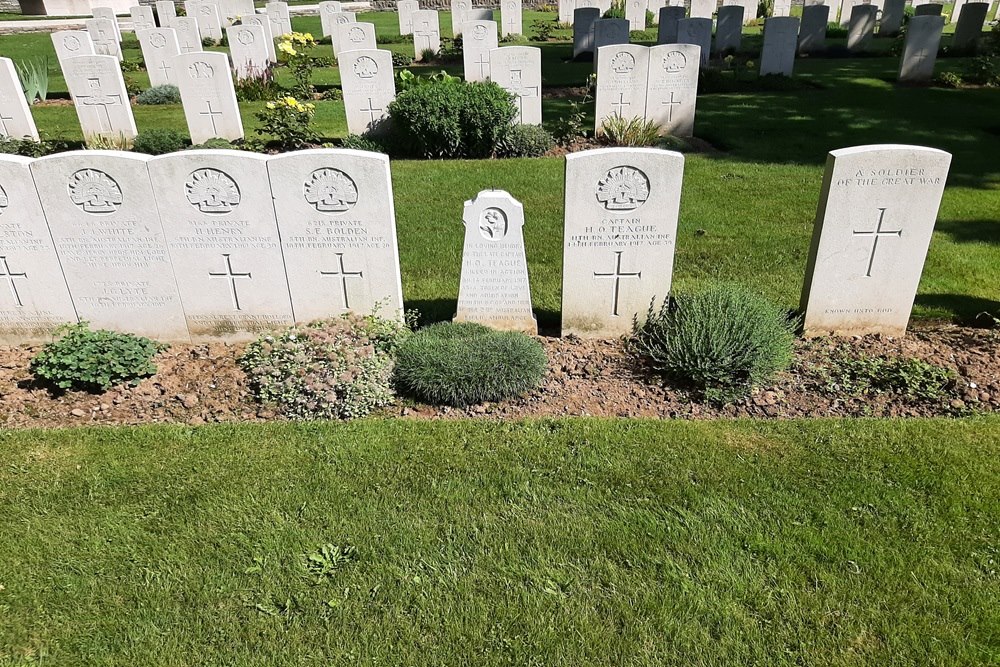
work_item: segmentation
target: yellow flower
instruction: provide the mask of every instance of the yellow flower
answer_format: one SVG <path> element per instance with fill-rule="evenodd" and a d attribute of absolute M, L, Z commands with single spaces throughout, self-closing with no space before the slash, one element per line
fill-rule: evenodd
<path fill-rule="evenodd" d="M 296 55 L 296 51 L 289 42 L 283 42 L 278 43 L 278 50 L 291 56 Z"/>
<path fill-rule="evenodd" d="M 267 102 L 266 104 L 266 108 L 272 110 L 276 108 L 276 104 L 273 102 Z"/>
<path fill-rule="evenodd" d="M 288 106 L 293 107 L 297 104 L 297 100 L 294 97 L 290 96 L 286 96 L 283 101 Z"/>

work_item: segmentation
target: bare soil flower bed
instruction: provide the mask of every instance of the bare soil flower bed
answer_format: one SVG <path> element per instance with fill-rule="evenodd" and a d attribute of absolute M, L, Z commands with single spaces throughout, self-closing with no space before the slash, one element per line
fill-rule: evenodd
<path fill-rule="evenodd" d="M 718 407 L 698 401 L 681 389 L 661 385 L 624 351 L 621 341 L 541 338 L 549 358 L 549 368 L 541 388 L 517 400 L 460 409 L 422 405 L 403 399 L 381 414 L 420 419 L 449 418 L 509 418 L 581 415 L 618 417 L 687 418 L 747 417 L 770 418 L 817 417 L 907 417 L 963 414 L 1000 411 L 1000 331 L 924 323 L 913 328 L 906 338 L 817 339 L 797 342 L 794 365 L 774 383 L 733 404 Z M 175 345 L 155 357 L 159 373 L 135 386 L 118 386 L 101 395 L 78 392 L 55 393 L 35 382 L 28 368 L 37 347 L 0 347 L 0 423 L 7 428 L 48 427 L 94 424 L 184 423 L 194 425 L 216 422 L 281 420 L 271 409 L 257 405 L 237 361 L 244 345 L 217 344 Z M 956 379 L 951 393 L 941 400 L 921 401 L 897 395 L 853 396 L 826 392 L 817 368 L 827 364 L 835 349 L 846 349 L 853 358 L 883 355 L 918 358 L 954 371 Z"/>

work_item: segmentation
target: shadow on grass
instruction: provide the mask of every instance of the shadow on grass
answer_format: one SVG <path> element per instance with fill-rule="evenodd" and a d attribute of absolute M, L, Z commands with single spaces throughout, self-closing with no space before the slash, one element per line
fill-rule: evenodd
<path fill-rule="evenodd" d="M 438 322 L 451 320 L 455 315 L 457 308 L 457 299 L 405 299 L 404 307 L 407 311 L 415 310 L 419 313 L 418 326 L 422 327 Z M 545 335 L 558 335 L 561 320 L 560 313 L 554 310 L 533 308 L 537 320 L 539 331 Z"/>
<path fill-rule="evenodd" d="M 959 243 L 981 243 L 1000 244 L 1000 219 L 993 220 L 939 220 L 936 225 L 935 230 L 948 235 L 952 241 Z"/>
<path fill-rule="evenodd" d="M 915 305 L 954 313 L 954 320 L 957 324 L 990 328 L 996 327 L 1000 314 L 1000 301 L 985 298 L 959 294 L 918 294 L 915 300 Z"/>

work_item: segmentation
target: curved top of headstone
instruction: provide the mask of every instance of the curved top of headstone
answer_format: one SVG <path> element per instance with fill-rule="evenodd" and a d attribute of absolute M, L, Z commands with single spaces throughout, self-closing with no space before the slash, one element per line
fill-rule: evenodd
<path fill-rule="evenodd" d="M 608 147 L 588 150 L 571 153 L 565 156 L 567 162 L 597 158 L 610 155 L 619 155 L 623 157 L 629 155 L 645 155 L 657 157 L 666 157 L 684 162 L 684 155 L 679 152 L 657 148 L 643 147 Z"/>
<path fill-rule="evenodd" d="M 158 162 L 172 160 L 186 160 L 195 162 L 203 158 L 222 158 L 234 160 L 265 162 L 269 160 L 270 156 L 247 151 L 232 149 L 193 149 L 151 156 L 149 162 Z"/>
<path fill-rule="evenodd" d="M 905 151 L 924 152 L 930 154 L 937 154 L 951 156 L 948 152 L 935 148 L 915 145 L 897 144 L 875 144 L 869 145 L 856 146 L 832 150 L 829 154 L 835 157 L 848 156 L 856 154 L 866 153 L 880 151 Z"/>
<path fill-rule="evenodd" d="M 472 199 L 464 202 L 463 213 L 463 224 L 468 225 L 472 224 L 481 225 L 480 215 L 470 215 L 471 212 L 480 209 L 485 210 L 496 207 L 503 206 L 515 214 L 503 221 L 505 225 L 516 227 L 524 227 L 523 205 L 509 193 L 503 190 L 495 189 L 481 191 Z"/>

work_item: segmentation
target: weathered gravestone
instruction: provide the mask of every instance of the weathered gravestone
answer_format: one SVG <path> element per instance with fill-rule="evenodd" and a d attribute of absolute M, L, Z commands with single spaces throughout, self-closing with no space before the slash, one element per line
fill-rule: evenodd
<path fill-rule="evenodd" d="M 108 55 L 89 55 L 68 58 L 61 63 L 67 86 L 73 100 L 84 138 L 103 137 L 114 140 L 134 138 L 137 133 L 128 95 L 117 57 Z"/>
<path fill-rule="evenodd" d="M 573 57 L 576 58 L 584 53 L 594 53 L 593 41 L 594 37 L 593 25 L 600 17 L 600 10 L 596 8 L 582 8 L 574 10 L 573 33 Z"/>
<path fill-rule="evenodd" d="M 658 306 L 670 293 L 684 160 L 680 153 L 649 148 L 607 148 L 569 154 L 566 158 L 564 244 L 562 302 L 562 335 L 609 338 L 629 334 L 635 317 L 642 319 L 653 302 Z"/>
<path fill-rule="evenodd" d="M 575 0 L 558 0 L 558 19 L 559 23 L 573 25 L 574 21 L 574 13 L 576 9 L 576 5 Z"/>
<path fill-rule="evenodd" d="M 828 156 L 801 301 L 805 335 L 860 335 L 874 333 L 900 336 L 905 333 L 947 178 L 951 155 L 938 149 L 900 145 L 873 145 L 834 150 Z"/>
<path fill-rule="evenodd" d="M 353 134 L 376 133 L 383 129 L 383 124 L 388 117 L 387 107 L 395 98 L 394 76 L 391 52 L 386 50 L 366 49 L 360 50 L 342 51 L 339 56 L 339 64 L 349 133 Z"/>
<path fill-rule="evenodd" d="M 351 24 L 356 23 L 356 14 L 352 12 L 338 12 L 330 15 L 331 27 L 331 42 L 334 54 L 338 53 L 340 49 L 339 42 L 340 26 L 347 24 Z"/>
<path fill-rule="evenodd" d="M 541 94 L 542 90 L 541 73 L 541 51 L 538 47 L 518 46 L 508 46 L 491 50 L 490 57 L 491 79 L 506 90 L 514 95 L 518 113 L 515 121 L 520 124 L 541 125 L 542 118 Z"/>
<path fill-rule="evenodd" d="M 901 30 L 904 18 L 906 4 L 906 0 L 886 0 L 883 9 L 879 25 L 879 35 L 894 36 L 898 34 Z"/>
<path fill-rule="evenodd" d="M 490 77 L 490 52 L 498 47 L 497 26 L 494 21 L 472 21 L 464 24 L 463 43 L 463 54 L 464 76 L 466 81 L 487 81 Z"/>
<path fill-rule="evenodd" d="M 196 17 L 188 16 L 183 17 L 176 17 L 170 22 L 169 26 L 175 30 L 177 37 L 181 54 L 194 53 L 203 51 L 202 42 L 198 22 Z"/>
<path fill-rule="evenodd" d="M 500 190 L 481 191 L 475 199 L 465 202 L 463 216 L 465 229 L 460 287 L 455 322 L 476 322 L 496 329 L 520 331 L 537 335 L 537 325 L 532 309 L 530 290 L 523 235 L 524 217 L 522 205 L 507 192 Z"/>
<path fill-rule="evenodd" d="M 172 59 L 180 53 L 176 32 L 171 28 L 154 28 L 150 29 L 137 31 L 136 35 L 139 41 L 151 86 L 158 86 L 170 84 L 177 85 L 176 73 L 173 69 Z"/>
<path fill-rule="evenodd" d="M 120 47 L 120 43 L 113 23 L 107 19 L 103 18 L 95 18 L 93 19 L 88 19 L 84 22 L 87 30 L 91 38 L 96 54 L 114 56 L 118 61 L 122 61 L 122 53 Z"/>
<path fill-rule="evenodd" d="M 172 267 L 166 247 L 146 165 L 149 156 L 117 151 L 78 151 L 38 158 L 30 166 L 34 183 L 46 185 L 37 191 L 78 317 L 95 327 L 129 332 L 165 341 L 184 341 L 189 339 Z M 109 56 L 89 56 L 112 60 Z"/>
<path fill-rule="evenodd" d="M 598 58 L 599 62 L 595 108 L 595 134 L 604 134 L 603 124 L 615 116 L 625 119 L 646 117 L 647 78 L 649 67 L 649 48 L 641 45 L 624 44 L 601 47 Z"/>
<path fill-rule="evenodd" d="M 700 65 L 704 67 L 708 65 L 711 48 L 712 34 L 712 23 L 711 19 L 703 18 L 690 18 L 678 21 L 678 31 L 677 42 L 681 43 L 694 44 L 700 47 L 701 60 Z"/>
<path fill-rule="evenodd" d="M 744 7 L 740 5 L 727 5 L 719 8 L 717 21 L 714 47 L 717 54 L 729 54 L 737 52 L 741 47 Z"/>
<path fill-rule="evenodd" d="M 148 5 L 137 5 L 130 8 L 130 14 L 132 25 L 132 31 L 136 33 L 142 30 L 146 30 L 156 28 L 155 18 L 152 7 Z"/>
<path fill-rule="evenodd" d="M 616 45 L 628 45 L 630 37 L 628 20 L 620 19 L 598 19 L 593 22 L 592 27 L 593 35 L 594 71 L 599 72 L 599 55 L 602 47 Z"/>
<path fill-rule="evenodd" d="M 693 136 L 700 62 L 700 47 L 692 44 L 667 44 L 649 48 L 649 66 L 647 79 L 646 112 L 645 117 L 659 125 L 661 135 L 685 137 Z"/>
<path fill-rule="evenodd" d="M 420 10 L 418 0 L 398 0 L 396 4 L 397 8 L 399 24 L 399 29 L 400 35 L 413 35 L 413 13 Z"/>
<path fill-rule="evenodd" d="M 657 44 L 668 44 L 677 42 L 678 30 L 678 21 L 685 18 L 686 11 L 683 6 L 668 6 L 660 8 L 659 13 Z"/>
<path fill-rule="evenodd" d="M 288 2 L 276 1 L 274 2 L 268 2 L 265 6 L 265 10 L 272 27 L 272 34 L 277 37 L 287 34 L 291 34 L 293 30 L 290 17 Z"/>
<path fill-rule="evenodd" d="M 702 18 L 711 19 L 716 11 L 717 4 L 717 0 L 691 0 L 690 5 L 690 18 Z"/>
<path fill-rule="evenodd" d="M 982 30 L 990 4 L 985 2 L 969 2 L 962 7 L 961 15 L 958 19 L 952 41 L 952 49 L 956 51 L 971 51 L 975 49 L 982 34 Z"/>
<path fill-rule="evenodd" d="M 450 0 L 451 19 L 452 33 L 453 37 L 459 37 L 462 33 L 463 26 L 466 21 L 465 13 L 472 9 L 472 0 Z"/>
<path fill-rule="evenodd" d="M 223 35 L 222 26 L 222 17 L 220 13 L 219 6 L 213 2 L 205 0 L 186 3 L 189 8 L 189 15 L 196 18 L 200 36 L 202 40 L 207 39 L 217 42 L 221 41 Z"/>
<path fill-rule="evenodd" d="M 7 345 L 51 340 L 52 330 L 63 324 L 78 321 L 49 232 L 30 171 L 31 158 L 12 155 L 0 155 L 0 342 Z"/>
<path fill-rule="evenodd" d="M 521 0 L 501 0 L 500 9 L 501 19 L 500 26 L 501 36 L 519 35 L 523 33 L 522 18 L 522 11 Z"/>
<path fill-rule="evenodd" d="M 856 5 L 852 8 L 850 22 L 848 30 L 847 47 L 850 52 L 854 53 L 866 51 L 870 48 L 873 39 L 877 13 L 877 6 L 870 5 Z"/>
<path fill-rule="evenodd" d="M 22 86 L 13 62 L 10 58 L 0 57 L 0 138 L 7 137 L 14 139 L 29 139 L 35 141 L 40 139 L 25 96 L 22 91 Z"/>
<path fill-rule="evenodd" d="M 154 4 L 158 21 L 160 27 L 171 27 L 172 22 L 176 17 L 176 6 L 172 0 L 157 0 Z"/>
<path fill-rule="evenodd" d="M 765 23 L 763 45 L 759 72 L 761 76 L 772 75 L 791 76 L 793 72 L 798 40 L 799 22 L 798 17 L 778 17 L 766 19 Z"/>
<path fill-rule="evenodd" d="M 808 6 L 803 8 L 798 40 L 798 51 L 803 54 L 816 53 L 822 51 L 826 48 L 826 36 L 828 25 L 830 21 L 830 6 L 819 4 Z"/>
<path fill-rule="evenodd" d="M 228 55 L 216 52 L 203 52 L 177 55 L 172 61 L 181 95 L 185 116 L 193 144 L 200 144 L 212 138 L 223 138 L 231 141 L 243 138 L 244 134 L 240 113 L 230 72 Z"/>
<path fill-rule="evenodd" d="M 95 55 L 96 53 L 93 42 L 88 31 L 83 30 L 70 30 L 52 32 L 51 37 L 58 61 L 61 64 L 65 59 L 81 55 Z"/>
<path fill-rule="evenodd" d="M 111 7 L 104 6 L 100 7 L 92 7 L 92 14 L 93 18 L 106 19 L 110 22 L 114 29 L 117 41 L 121 43 L 121 29 L 114 10 Z"/>
<path fill-rule="evenodd" d="M 339 54 L 345 51 L 352 51 L 377 48 L 375 25 L 370 23 L 352 22 L 337 25 L 337 35 L 335 53 L 339 59 Z"/>
<path fill-rule="evenodd" d="M 944 16 L 914 16 L 908 22 L 903 51 L 900 61 L 900 66 L 898 78 L 899 82 L 915 82 L 928 81 L 933 78 L 936 59 L 944 25 Z"/>
<path fill-rule="evenodd" d="M 323 36 L 331 36 L 335 33 L 336 15 L 342 13 L 342 6 L 340 1 L 326 0 L 319 3 L 319 12 L 321 20 L 321 28 Z"/>
<path fill-rule="evenodd" d="M 943 6 L 939 3 L 932 3 L 928 2 L 918 6 L 915 9 L 915 16 L 941 16 Z"/>
<path fill-rule="evenodd" d="M 421 10 L 413 12 L 415 61 L 423 61 L 425 53 L 430 52 L 437 54 L 440 50 L 440 31 L 439 16 L 437 10 Z"/>
<path fill-rule="evenodd" d="M 197 150 L 168 154 L 151 159 L 148 165 L 167 246 L 190 335 L 195 340 L 216 339 L 243 340 L 255 338 L 260 332 L 289 326 L 294 323 L 267 171 L 267 157 L 243 151 Z"/>
<path fill-rule="evenodd" d="M 273 34 L 271 30 L 271 24 L 266 16 L 258 15 L 245 17 L 242 21 L 242 25 L 255 25 L 259 26 L 263 29 L 265 46 L 267 50 L 269 62 L 277 62 L 275 43 Z M 334 50 L 336 54 L 336 45 Z"/>
<path fill-rule="evenodd" d="M 253 26 L 236 25 L 225 29 L 232 59 L 233 68 L 237 79 L 249 78 L 264 71 L 268 65 L 268 57 L 263 27 Z"/>
<path fill-rule="evenodd" d="M 285 261 L 294 315 L 297 322 L 307 322 L 349 311 L 364 313 L 378 312 L 384 316 L 401 318 L 403 307 L 389 158 L 382 154 L 340 149 L 315 149 L 271 157 L 267 164 Z"/>
<path fill-rule="evenodd" d="M 642 31 L 646 29 L 646 18 L 647 4 L 646 0 L 625 0 L 625 17 L 629 23 L 631 31 Z"/>

